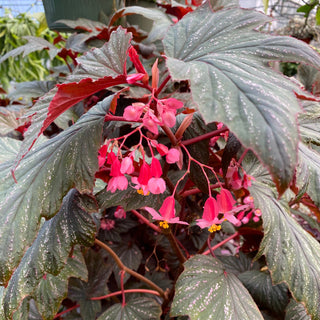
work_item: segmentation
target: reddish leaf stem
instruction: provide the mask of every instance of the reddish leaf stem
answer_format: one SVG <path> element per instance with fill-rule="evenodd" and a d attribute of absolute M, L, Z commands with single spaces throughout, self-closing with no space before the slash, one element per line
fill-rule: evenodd
<path fill-rule="evenodd" d="M 168 82 L 171 78 L 171 77 L 169 74 L 164 80 L 156 91 L 154 95 L 156 98 L 163 89 Z"/>
<path fill-rule="evenodd" d="M 151 228 L 157 232 L 160 233 L 162 233 L 162 229 L 149 221 L 149 220 L 142 215 L 138 212 L 135 210 L 131 210 L 131 212 L 146 224 Z"/>
<path fill-rule="evenodd" d="M 159 287 L 151 281 L 140 274 L 129 268 L 124 265 L 116 253 L 107 245 L 101 241 L 97 239 L 95 239 L 95 244 L 99 245 L 101 247 L 108 252 L 115 261 L 118 267 L 122 270 L 133 276 L 138 279 L 147 284 L 152 288 L 158 292 L 159 292 L 160 296 L 165 299 L 167 298 L 165 292 Z"/>
<path fill-rule="evenodd" d="M 207 133 L 190 139 L 182 141 L 181 144 L 183 144 L 185 146 L 196 143 L 203 140 L 211 138 L 229 130 L 227 127 L 223 127 L 223 128 Z"/>
<path fill-rule="evenodd" d="M 197 194 L 202 192 L 201 190 L 197 188 L 192 188 L 194 189 L 187 190 L 181 193 L 180 196 L 183 197 L 188 197 L 186 196 Z M 222 183 L 217 183 L 215 184 L 210 186 L 211 191 L 212 189 L 219 188 L 225 184 Z"/>
<path fill-rule="evenodd" d="M 58 318 L 62 315 L 71 311 L 78 308 L 79 307 L 81 306 L 78 304 L 74 306 L 55 315 L 53 319 L 57 319 Z"/>
<path fill-rule="evenodd" d="M 239 236 L 240 234 L 240 232 L 236 232 L 236 233 L 227 238 L 216 245 L 212 247 L 209 247 L 211 248 L 203 253 L 205 255 L 206 255 L 212 252 L 220 247 L 231 240 Z"/>
<path fill-rule="evenodd" d="M 108 121 L 118 121 L 129 122 L 134 122 L 132 120 L 127 120 L 123 117 L 121 116 L 116 116 L 109 114 L 108 113 L 105 117 L 105 122 Z M 134 121 L 135 122 L 137 122 L 142 123 L 142 119 L 138 119 L 140 120 Z"/>
<path fill-rule="evenodd" d="M 128 289 L 123 291 L 125 293 L 145 293 L 152 294 L 157 296 L 161 296 L 158 292 L 154 290 L 144 289 Z M 118 291 L 116 292 L 115 292 L 108 294 L 104 296 L 96 297 L 91 298 L 91 300 L 98 300 L 107 299 L 114 296 L 121 295 L 122 293 L 122 291 Z"/>

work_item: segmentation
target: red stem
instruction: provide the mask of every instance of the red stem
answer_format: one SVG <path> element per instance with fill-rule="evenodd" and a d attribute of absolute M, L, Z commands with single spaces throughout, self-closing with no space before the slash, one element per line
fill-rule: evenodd
<path fill-rule="evenodd" d="M 59 313 L 55 315 L 53 319 L 57 319 L 58 318 L 62 315 L 71 311 L 79 307 L 80 307 L 79 303 L 78 305 L 76 305 L 70 308 Z"/>
<path fill-rule="evenodd" d="M 120 295 L 124 292 L 125 293 L 146 293 L 156 295 L 160 297 L 161 296 L 158 292 L 154 290 L 144 289 L 126 289 L 128 290 L 114 292 L 104 296 L 96 297 L 91 298 L 91 300 L 98 300 L 107 299 L 114 296 Z"/>
<path fill-rule="evenodd" d="M 135 122 L 142 123 L 142 119 L 141 119 L 134 121 L 130 120 L 126 120 L 124 117 L 120 116 L 116 116 L 109 114 L 108 113 L 105 117 L 105 122 L 108 121 L 118 121 L 131 122 Z"/>
<path fill-rule="evenodd" d="M 138 212 L 135 210 L 131 210 L 131 212 L 146 224 L 151 228 L 157 232 L 160 233 L 162 233 L 162 229 L 149 221 L 149 220 L 142 215 Z"/>
<path fill-rule="evenodd" d="M 196 143 L 203 140 L 211 138 L 229 130 L 227 127 L 223 127 L 223 128 L 207 133 L 193 138 L 187 140 L 181 141 L 181 145 L 182 144 L 185 146 Z"/>
<path fill-rule="evenodd" d="M 227 238 L 216 245 L 212 247 L 209 247 L 211 248 L 203 253 L 205 255 L 206 255 L 212 252 L 220 247 L 229 241 L 239 236 L 240 234 L 240 232 L 236 232 L 236 233 Z"/>
<path fill-rule="evenodd" d="M 156 98 L 162 90 L 171 78 L 171 77 L 169 74 L 161 84 L 160 86 L 156 91 L 154 95 Z"/>

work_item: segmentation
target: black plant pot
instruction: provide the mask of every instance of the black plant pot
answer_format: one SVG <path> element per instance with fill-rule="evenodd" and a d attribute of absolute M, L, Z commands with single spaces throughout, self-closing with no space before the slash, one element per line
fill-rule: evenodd
<path fill-rule="evenodd" d="M 89 19 L 95 21 L 100 21 L 102 14 L 109 16 L 113 13 L 113 0 L 43 0 L 44 9 L 48 26 L 51 30 L 63 31 L 65 32 L 74 31 L 62 23 L 57 23 L 56 21 L 61 19 L 76 20 L 79 18 L 84 18 Z"/>

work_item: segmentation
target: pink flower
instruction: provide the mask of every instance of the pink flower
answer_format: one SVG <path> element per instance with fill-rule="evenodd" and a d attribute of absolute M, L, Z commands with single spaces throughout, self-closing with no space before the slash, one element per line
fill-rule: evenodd
<path fill-rule="evenodd" d="M 150 169 L 150 173 L 152 177 L 160 178 L 162 174 L 162 168 L 159 160 L 158 159 L 153 157 L 152 160 Z"/>
<path fill-rule="evenodd" d="M 179 150 L 178 150 L 175 148 L 170 148 L 166 156 L 166 162 L 170 164 L 178 162 L 180 158 L 180 154 Z"/>
<path fill-rule="evenodd" d="M 148 186 L 146 185 L 140 184 L 137 177 L 132 177 L 131 180 L 133 184 L 134 184 L 136 185 L 132 187 L 138 190 L 137 191 L 137 192 L 142 195 L 149 195 L 150 192 Z"/>
<path fill-rule="evenodd" d="M 142 80 L 146 75 L 142 73 L 137 73 L 135 74 L 131 74 L 127 75 L 126 79 L 127 83 L 132 84 L 133 84 L 138 81 Z"/>
<path fill-rule="evenodd" d="M 116 176 L 111 178 L 108 183 L 107 190 L 107 191 L 111 191 L 113 193 L 117 190 L 123 190 L 127 189 L 128 185 L 128 181 L 126 177 L 122 175 L 118 176 Z"/>
<path fill-rule="evenodd" d="M 230 191 L 226 189 L 222 188 L 221 189 L 220 194 L 217 195 L 217 201 L 219 209 L 219 212 L 223 212 L 224 213 L 229 211 L 232 210 L 233 206 L 236 202 L 233 197 Z"/>
<path fill-rule="evenodd" d="M 176 121 L 176 117 L 174 112 L 167 110 L 169 111 L 164 111 L 161 115 L 162 120 L 163 124 L 171 128 L 172 127 L 175 125 Z"/>
<path fill-rule="evenodd" d="M 165 229 L 169 228 L 169 223 L 174 223 L 188 225 L 188 223 L 183 221 L 178 220 L 180 218 L 175 216 L 175 200 L 173 196 L 168 196 L 164 201 L 159 211 L 159 214 L 155 209 L 148 207 L 144 207 L 144 209 L 150 213 L 154 220 L 156 220 L 160 221 L 160 226 Z"/>
<path fill-rule="evenodd" d="M 151 132 L 155 134 L 158 134 L 158 125 L 162 123 L 157 119 L 157 117 L 151 112 L 149 112 L 145 114 L 143 118 L 143 123 L 146 128 Z"/>
<path fill-rule="evenodd" d="M 147 185 L 149 180 L 151 177 L 150 172 L 150 168 L 148 164 L 144 161 L 140 169 L 139 177 L 138 178 L 138 182 L 143 185 Z"/>
<path fill-rule="evenodd" d="M 134 172 L 134 168 L 132 159 L 131 157 L 127 157 L 122 160 L 120 170 L 121 174 L 130 174 Z"/>
<path fill-rule="evenodd" d="M 98 153 L 98 159 L 99 167 L 102 167 L 104 164 L 106 160 L 107 150 L 108 152 L 108 147 L 107 145 L 103 145 L 99 150 Z"/>
<path fill-rule="evenodd" d="M 126 107 L 124 111 L 123 117 L 128 121 L 135 121 L 139 120 L 142 113 L 143 112 L 144 104 L 140 103 L 133 103 L 133 104 Z"/>
<path fill-rule="evenodd" d="M 221 224 L 223 220 L 218 219 L 219 209 L 216 201 L 213 197 L 209 197 L 206 201 L 204 206 L 204 210 L 203 214 L 202 219 L 197 219 L 197 225 L 201 228 L 205 228 L 210 227 L 208 231 L 213 232 L 221 229 L 221 226 L 216 226 Z"/>
<path fill-rule="evenodd" d="M 126 212 L 123 208 L 122 206 L 118 206 L 116 209 L 116 211 L 114 213 L 114 217 L 118 219 L 125 219 L 126 217 Z"/>
<path fill-rule="evenodd" d="M 115 156 L 113 163 L 112 162 L 111 167 L 110 176 L 114 177 L 121 176 L 122 174 L 120 170 L 121 166 L 119 159 L 116 157 Z"/>
<path fill-rule="evenodd" d="M 156 178 L 152 177 L 148 182 L 148 185 L 147 185 L 150 192 L 154 194 L 159 194 L 163 193 L 166 189 L 166 185 L 165 181 L 161 178 Z"/>
<path fill-rule="evenodd" d="M 183 102 L 180 101 L 174 98 L 167 98 L 169 99 L 164 99 L 160 100 L 168 109 L 175 110 L 180 109 L 184 107 Z"/>
<path fill-rule="evenodd" d="M 109 230 L 113 229 L 115 225 L 115 221 L 114 220 L 106 219 L 102 218 L 104 219 L 101 219 L 100 225 L 101 229 L 105 230 Z"/>

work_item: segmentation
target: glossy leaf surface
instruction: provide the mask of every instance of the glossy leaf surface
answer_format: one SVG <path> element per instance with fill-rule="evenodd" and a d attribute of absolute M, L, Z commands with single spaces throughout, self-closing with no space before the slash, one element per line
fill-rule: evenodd
<path fill-rule="evenodd" d="M 312 315 L 312 319 L 320 319 L 320 266 L 318 262 L 320 258 L 320 244 L 308 233 L 290 216 L 289 209 L 281 202 L 276 199 L 269 188 L 265 185 L 256 182 L 250 190 L 255 201 L 255 205 L 261 208 L 262 214 L 264 233 L 264 237 L 260 245 L 258 256 L 265 255 L 268 266 L 274 285 L 285 281 L 289 289 L 296 300 L 302 302 L 306 305 L 308 312 Z"/>
<path fill-rule="evenodd" d="M 39 229 L 41 216 L 47 219 L 52 217 L 58 212 L 63 198 L 71 188 L 76 187 L 80 192 L 91 191 L 94 186 L 94 175 L 98 167 L 97 153 L 100 146 L 105 113 L 113 97 L 108 97 L 93 108 L 87 113 L 72 127 L 37 147 L 26 156 L 20 164 L 15 173 L 17 184 L 11 175 L 11 162 L 1 163 L 0 190 L 1 203 L 0 208 L 0 277 L 2 283 L 6 283 L 10 278 L 12 272 L 20 261 L 27 247 L 31 245 Z"/>
<path fill-rule="evenodd" d="M 217 319 L 221 320 L 228 319 L 246 320 L 249 319 L 264 319 L 249 293 L 236 276 L 225 272 L 222 265 L 218 260 L 208 256 L 200 255 L 196 255 L 188 260 L 184 265 L 185 269 L 179 278 L 176 284 L 176 290 L 170 314 L 173 316 L 184 315 L 188 315 L 191 320 L 202 320 Z"/>
<path fill-rule="evenodd" d="M 206 4 L 187 15 L 169 30 L 164 40 L 165 53 L 168 57 L 167 64 L 172 78 L 176 80 L 189 80 L 193 99 L 206 122 L 220 121 L 224 123 L 237 137 L 244 146 L 253 150 L 270 171 L 280 193 L 284 192 L 292 179 L 297 160 L 296 152 L 298 143 L 298 133 L 295 114 L 299 111 L 300 107 L 293 92 L 301 90 L 296 85 L 266 66 L 266 62 L 275 60 L 290 61 L 299 61 L 320 66 L 319 56 L 305 44 L 293 38 L 271 36 L 257 32 L 255 28 L 267 22 L 269 18 L 258 12 L 238 9 L 223 10 L 213 13 L 209 5 Z"/>
<path fill-rule="evenodd" d="M 104 312 L 97 320 L 146 320 L 159 319 L 161 313 L 161 309 L 160 305 L 156 303 L 154 299 L 146 298 L 135 298 L 137 299 L 132 299 L 127 302 L 125 306 L 123 306 L 119 303 L 115 304 Z"/>
<path fill-rule="evenodd" d="M 81 197 L 76 190 L 72 190 L 65 198 L 62 207 L 57 215 L 43 224 L 36 239 L 32 245 L 27 251 L 15 272 L 9 282 L 4 300 L 6 315 L 9 316 L 14 309 L 18 306 L 22 299 L 32 293 L 46 274 L 58 275 L 62 269 L 66 272 L 66 265 L 68 257 L 74 245 L 79 244 L 89 246 L 93 243 L 96 230 L 95 225 L 91 217 L 83 207 L 88 207 L 85 202 L 90 204 L 92 212 L 95 208 L 94 203 L 92 199 L 86 196 Z M 42 281 L 42 285 L 48 285 L 50 276 L 48 275 L 48 281 Z M 54 284 L 56 278 L 52 276 L 50 279 Z M 48 290 L 48 295 L 58 290 Z M 66 282 L 62 274 L 63 281 Z M 62 283 L 59 288 L 62 289 Z M 75 276 L 73 271 L 72 275 Z"/>

